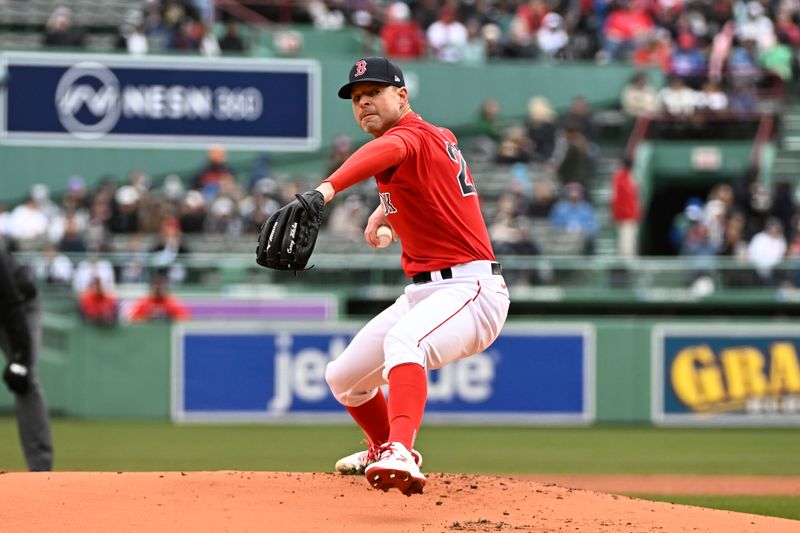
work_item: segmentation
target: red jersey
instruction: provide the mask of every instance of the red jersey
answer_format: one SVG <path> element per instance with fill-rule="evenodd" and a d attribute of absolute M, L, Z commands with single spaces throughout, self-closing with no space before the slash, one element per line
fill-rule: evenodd
<path fill-rule="evenodd" d="M 167 295 L 157 298 L 151 295 L 148 295 L 136 301 L 130 313 L 130 319 L 133 321 L 142 321 L 162 319 L 173 320 L 182 320 L 190 318 L 191 314 L 181 301 L 174 297 Z"/>
<path fill-rule="evenodd" d="M 477 191 L 465 161 L 457 147 L 457 140 L 451 131 L 427 123 L 417 114 L 409 113 L 381 137 L 364 146 L 350 158 L 356 161 L 348 161 L 327 180 L 338 190 L 371 175 L 364 173 L 374 169 L 382 206 L 390 224 L 400 240 L 402 248 L 401 265 L 406 275 L 411 277 L 421 272 L 443 269 L 458 264 L 479 260 L 495 260 L 480 206 Z M 392 164 L 369 169 L 371 161 L 390 161 Z M 373 144 L 394 153 L 379 153 L 369 147 Z M 392 151 L 392 145 L 401 147 Z"/>

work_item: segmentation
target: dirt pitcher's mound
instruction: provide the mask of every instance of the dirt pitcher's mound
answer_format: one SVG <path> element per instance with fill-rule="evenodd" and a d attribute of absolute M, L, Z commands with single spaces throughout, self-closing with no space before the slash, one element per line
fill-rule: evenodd
<path fill-rule="evenodd" d="M 429 473 L 425 494 L 406 497 L 395 491 L 387 493 L 370 489 L 362 477 L 345 477 L 329 473 L 218 472 L 74 473 L 6 473 L 0 476 L 0 522 L 4 531 L 46 532 L 59 531 L 102 532 L 320 532 L 331 533 L 380 531 L 391 532 L 509 531 L 647 532 L 656 531 L 721 532 L 800 532 L 800 522 L 790 520 L 647 501 L 512 478 Z"/>

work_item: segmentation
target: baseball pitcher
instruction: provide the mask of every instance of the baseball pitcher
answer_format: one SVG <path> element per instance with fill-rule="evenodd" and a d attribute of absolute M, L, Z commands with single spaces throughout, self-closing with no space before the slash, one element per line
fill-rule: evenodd
<path fill-rule="evenodd" d="M 430 124 L 412 111 L 402 70 L 384 57 L 366 57 L 355 62 L 338 97 L 350 100 L 356 123 L 374 138 L 353 154 L 345 163 L 314 190 L 306 192 L 272 216 L 262 227 L 257 250 L 257 263 L 280 270 L 304 270 L 316 241 L 323 208 L 337 193 L 374 175 L 377 183 L 380 203 L 368 220 L 363 236 L 370 246 L 381 246 L 378 229 L 387 225 L 400 242 L 402 250 L 401 266 L 411 282 L 401 296 L 360 330 L 342 355 L 328 365 L 325 377 L 334 396 L 342 403 L 367 436 L 369 448 L 340 459 L 334 468 L 344 474 L 364 474 L 370 486 L 386 491 L 394 487 L 407 495 L 422 492 L 426 479 L 420 470 L 422 456 L 413 446 L 422 420 L 427 397 L 426 372 L 483 351 L 496 339 L 507 317 L 510 295 L 494 255 L 480 208 L 476 187 L 452 131 Z M 380 387 L 388 382 L 388 402 Z"/>

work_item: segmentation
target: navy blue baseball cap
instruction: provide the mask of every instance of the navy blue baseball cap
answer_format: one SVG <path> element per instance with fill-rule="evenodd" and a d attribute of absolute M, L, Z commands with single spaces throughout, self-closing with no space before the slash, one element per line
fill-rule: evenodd
<path fill-rule="evenodd" d="M 398 87 L 404 87 L 405 85 L 403 74 L 399 67 L 384 57 L 377 57 L 373 56 L 363 58 L 357 61 L 350 70 L 349 77 L 349 82 L 339 89 L 338 94 L 340 98 L 349 100 L 351 97 L 351 89 L 354 84 L 362 82 L 373 82 L 384 83 Z"/>

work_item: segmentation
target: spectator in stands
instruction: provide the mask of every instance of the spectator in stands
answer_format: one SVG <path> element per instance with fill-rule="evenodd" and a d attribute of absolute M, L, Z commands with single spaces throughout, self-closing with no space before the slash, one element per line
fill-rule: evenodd
<path fill-rule="evenodd" d="M 219 47 L 223 53 L 240 53 L 245 51 L 245 46 L 240 34 L 239 25 L 238 21 L 231 19 L 225 24 L 225 32 L 219 42 Z"/>
<path fill-rule="evenodd" d="M 189 310 L 180 299 L 170 293 L 166 278 L 162 275 L 155 275 L 151 282 L 149 294 L 135 301 L 130 311 L 130 321 L 135 322 L 156 321 L 161 320 L 172 321 L 189 319 L 191 315 Z"/>
<path fill-rule="evenodd" d="M 632 57 L 632 61 L 634 65 L 640 68 L 648 68 L 653 67 L 661 69 L 664 72 L 669 72 L 670 63 L 672 52 L 672 42 L 669 32 L 662 28 L 658 28 L 645 40 L 643 44 L 637 47 L 634 52 Z"/>
<path fill-rule="evenodd" d="M 533 159 L 534 149 L 533 143 L 530 138 L 526 135 L 526 130 L 522 125 L 514 124 L 509 127 L 505 132 L 504 137 L 499 146 L 495 160 L 498 163 L 504 164 L 523 163 L 528 163 Z"/>
<path fill-rule="evenodd" d="M 800 28 L 793 18 L 793 9 L 796 14 L 798 7 L 792 8 L 787 5 L 783 5 L 779 8 L 776 20 L 776 33 L 780 42 L 784 42 L 795 48 L 800 47 Z"/>
<path fill-rule="evenodd" d="M 173 218 L 166 220 L 162 223 L 158 242 L 151 247 L 150 252 L 150 258 L 151 264 L 165 271 L 170 281 L 174 281 L 179 282 L 184 280 L 186 274 L 185 267 L 179 260 L 181 256 L 188 254 L 190 250 L 183 241 L 183 237 L 178 220 Z"/>
<path fill-rule="evenodd" d="M 53 47 L 71 47 L 82 48 L 85 44 L 85 35 L 84 31 L 73 24 L 73 14 L 71 8 L 64 6 L 58 6 L 53 12 L 47 21 L 45 31 L 43 42 L 44 46 Z"/>
<path fill-rule="evenodd" d="M 753 39 L 736 40 L 727 61 L 727 68 L 734 84 L 738 83 L 748 85 L 753 85 L 759 81 L 762 75 L 757 63 L 757 56 L 756 43 Z"/>
<path fill-rule="evenodd" d="M 673 218 L 670 228 L 670 242 L 672 243 L 675 253 L 681 253 L 686 236 L 691 226 L 703 220 L 704 213 L 703 204 L 699 198 L 693 197 L 688 200 L 683 210 L 676 214 Z"/>
<path fill-rule="evenodd" d="M 602 52 L 601 61 L 612 60 L 623 60 L 628 58 L 634 49 L 652 35 L 654 24 L 652 19 L 646 8 L 645 2 L 638 0 L 625 0 L 619 3 L 620 7 L 611 13 L 606 20 L 601 32 Z"/>
<path fill-rule="evenodd" d="M 701 295 L 706 295 L 714 290 L 712 274 L 715 270 L 715 259 L 718 249 L 710 240 L 708 229 L 701 216 L 698 220 L 692 222 L 685 233 L 681 249 L 681 255 L 687 258 L 687 262 L 690 268 L 690 276 L 688 280 L 691 286 L 692 291 Z"/>
<path fill-rule="evenodd" d="M 525 0 L 519 3 L 514 16 L 515 20 L 519 21 L 525 33 L 530 36 L 535 36 L 543 24 L 544 20 L 550 9 L 546 3 L 542 0 Z"/>
<path fill-rule="evenodd" d="M 675 75 L 671 75 L 668 79 L 667 85 L 659 91 L 658 96 L 659 104 L 661 111 L 673 117 L 686 117 L 691 116 L 695 109 L 696 102 L 695 91 L 685 85 L 683 79 L 679 76 Z"/>
<path fill-rule="evenodd" d="M 480 29 L 480 34 L 483 41 L 485 57 L 490 60 L 503 58 L 506 54 L 502 31 L 498 25 L 494 23 L 487 23 Z"/>
<path fill-rule="evenodd" d="M 118 299 L 114 294 L 105 290 L 102 282 L 99 277 L 93 277 L 88 288 L 79 295 L 78 305 L 80 314 L 83 320 L 89 323 L 104 327 L 109 327 L 117 324 L 118 312 Z"/>
<path fill-rule="evenodd" d="M 90 199 L 85 181 L 83 177 L 79 175 L 73 175 L 68 178 L 66 190 L 62 202 L 65 206 L 68 201 L 77 209 L 86 210 L 86 216 L 88 216 L 88 210 L 90 203 Z"/>
<path fill-rule="evenodd" d="M 704 206 L 703 215 L 703 221 L 708 231 L 708 240 L 717 251 L 721 248 L 723 241 L 728 218 L 725 205 L 720 199 L 709 199 Z"/>
<path fill-rule="evenodd" d="M 400 1 L 389 4 L 386 10 L 386 21 L 381 31 L 380 35 L 385 55 L 391 58 L 406 59 L 414 59 L 423 57 L 426 51 L 426 40 L 425 35 L 417 22 L 411 19 L 411 11 L 406 3 Z"/>
<path fill-rule="evenodd" d="M 546 14 L 542 20 L 542 25 L 538 30 L 536 34 L 536 40 L 541 57 L 549 59 L 565 59 L 567 47 L 569 43 L 569 36 L 565 28 L 564 19 L 558 13 L 552 12 Z"/>
<path fill-rule="evenodd" d="M 177 174 L 169 174 L 164 179 L 160 192 L 161 196 L 169 203 L 171 207 L 177 209 L 182 201 L 186 191 L 181 177 Z"/>
<path fill-rule="evenodd" d="M 81 230 L 79 221 L 75 212 L 71 212 L 66 215 L 64 221 L 64 232 L 58 244 L 58 250 L 63 253 L 85 253 L 87 250 L 87 246 Z"/>
<path fill-rule="evenodd" d="M 556 114 L 554 110 L 547 99 L 541 96 L 535 96 L 528 101 L 527 112 L 527 120 L 526 124 L 528 136 L 533 143 L 533 147 L 536 159 L 540 161 L 547 161 L 553 154 L 555 146 L 557 132 L 557 128 L 555 122 Z"/>
<path fill-rule="evenodd" d="M 493 248 L 498 255 L 538 255 L 538 250 L 533 242 L 529 233 L 530 225 L 526 217 L 520 215 L 520 210 L 518 204 L 518 198 L 512 194 L 504 194 L 499 199 L 497 205 L 498 210 L 493 221 L 489 224 L 488 229 Z"/>
<path fill-rule="evenodd" d="M 502 140 L 504 132 L 504 128 L 500 113 L 500 104 L 493 98 L 486 98 L 481 105 L 474 123 L 475 137 L 470 148 L 472 159 L 482 161 L 490 161 L 495 159 L 499 144 Z"/>
<path fill-rule="evenodd" d="M 795 201 L 791 183 L 783 179 L 777 181 L 774 187 L 771 205 L 768 214 L 778 220 L 783 228 L 787 228 L 785 235 L 786 242 L 792 242 L 795 236 L 794 233 L 798 216 L 798 208 Z"/>
<path fill-rule="evenodd" d="M 563 198 L 556 203 L 551 213 L 550 220 L 552 226 L 558 229 L 582 235 L 584 239 L 584 254 L 590 254 L 594 253 L 598 225 L 595 210 L 584 198 L 584 188 L 580 183 L 572 182 L 565 185 Z"/>
<path fill-rule="evenodd" d="M 465 65 L 481 65 L 485 63 L 488 56 L 485 41 L 482 33 L 480 24 L 474 19 L 468 19 L 465 24 L 467 31 L 467 42 L 461 48 L 461 63 Z"/>
<path fill-rule="evenodd" d="M 591 107 L 587 99 L 582 95 L 578 95 L 572 98 L 568 111 L 560 119 L 563 128 L 569 123 L 578 130 L 592 146 L 595 146 L 598 140 L 598 129 L 596 125 Z"/>
<path fill-rule="evenodd" d="M 188 234 L 202 233 L 205 226 L 206 212 L 205 199 L 199 191 L 191 190 L 187 192 L 180 209 L 179 216 L 179 223 L 182 232 Z"/>
<path fill-rule="evenodd" d="M 121 187 L 116 191 L 112 205 L 112 210 L 110 218 L 108 222 L 110 231 L 115 234 L 126 233 L 137 233 L 139 230 L 139 210 L 140 194 L 134 186 L 130 185 L 126 185 Z"/>
<path fill-rule="evenodd" d="M 708 71 L 708 64 L 705 56 L 698 47 L 698 43 L 696 37 L 688 32 L 680 34 L 677 40 L 677 47 L 672 53 L 669 72 L 673 75 L 681 77 L 689 84 L 693 84 L 698 80 L 703 78 Z"/>
<path fill-rule="evenodd" d="M 412 12 L 414 18 L 423 30 L 427 30 L 432 24 L 436 22 L 439 15 L 439 10 L 441 2 L 438 0 L 420 0 L 415 3 L 415 7 Z"/>
<path fill-rule="evenodd" d="M 638 237 L 639 221 L 641 217 L 641 211 L 637 184 L 632 172 L 632 162 L 630 158 L 624 157 L 612 177 L 611 208 L 612 215 L 617 227 L 617 242 L 619 256 L 623 258 L 632 258 L 638 255 Z"/>
<path fill-rule="evenodd" d="M 42 207 L 39 195 L 32 190 L 23 203 L 15 207 L 11 212 L 8 218 L 7 227 L 8 235 L 22 248 L 38 247 L 47 240 L 49 224 L 49 220 Z"/>
<path fill-rule="evenodd" d="M 555 192 L 555 186 L 552 180 L 542 177 L 534 181 L 532 198 L 528 207 L 527 215 L 535 221 L 540 220 L 549 220 L 553 208 L 558 199 Z"/>
<path fill-rule="evenodd" d="M 749 261 L 754 267 L 760 282 L 765 285 L 775 285 L 783 281 L 775 269 L 786 255 L 787 247 L 782 224 L 777 218 L 771 217 L 767 220 L 764 230 L 756 234 L 749 243 L 747 251 Z"/>
<path fill-rule="evenodd" d="M 150 46 L 144 31 L 144 17 L 142 11 L 135 9 L 131 9 L 126 13 L 124 21 L 119 27 L 115 44 L 115 48 L 119 50 L 125 50 L 132 55 L 146 55 Z"/>
<path fill-rule="evenodd" d="M 712 81 L 708 81 L 704 83 L 701 91 L 695 92 L 694 96 L 695 100 L 696 111 L 705 116 L 717 116 L 726 115 L 728 110 L 728 98 L 726 94 L 716 82 Z"/>
<path fill-rule="evenodd" d="M 728 266 L 723 266 L 720 271 L 723 282 L 726 286 L 733 287 L 740 287 L 747 286 L 752 284 L 752 279 L 751 272 L 741 267 L 748 263 L 747 243 L 744 237 L 745 218 L 743 214 L 737 211 L 728 218 L 723 240 L 719 251 L 719 255 L 733 261 L 735 264 Z"/>
<path fill-rule="evenodd" d="M 467 43 L 468 33 L 465 25 L 457 19 L 457 10 L 454 4 L 443 4 L 438 13 L 438 19 L 427 29 L 426 36 L 428 45 L 434 58 L 444 62 L 455 63 L 461 60 L 460 48 Z"/>
<path fill-rule="evenodd" d="M 593 162 L 588 141 L 581 131 L 577 124 L 568 121 L 563 128 L 562 133 L 557 140 L 552 159 L 559 181 L 563 185 L 574 182 L 580 184 L 582 188 L 582 194 L 590 186 L 593 175 Z"/>
<path fill-rule="evenodd" d="M 782 82 L 792 80 L 794 63 L 793 51 L 791 47 L 788 43 L 788 38 L 784 36 L 775 44 L 769 48 L 762 51 L 758 57 L 758 64 L 768 73 L 776 77 Z"/>
<path fill-rule="evenodd" d="M 116 279 L 113 266 L 109 260 L 101 258 L 97 254 L 92 254 L 78 262 L 72 281 L 72 289 L 75 294 L 81 294 L 90 286 L 94 278 L 99 278 L 105 291 L 110 292 L 114 292 Z"/>
<path fill-rule="evenodd" d="M 774 24 L 766 13 L 763 5 L 756 0 L 750 0 L 746 5 L 746 12 L 744 17 L 740 17 L 736 26 L 736 33 L 738 38 L 742 41 L 753 41 L 759 53 L 767 50 L 775 44 Z"/>
<path fill-rule="evenodd" d="M 624 112 L 629 116 L 634 118 L 654 116 L 658 110 L 658 96 L 655 88 L 651 85 L 645 72 L 637 72 L 623 89 L 621 96 L 621 106 Z"/>
<path fill-rule="evenodd" d="M 200 191 L 208 199 L 212 198 L 217 192 L 219 188 L 219 181 L 224 174 L 236 175 L 227 163 L 227 150 L 221 145 L 210 145 L 207 151 L 207 160 L 205 164 L 195 175 L 192 181 L 192 188 Z"/>
<path fill-rule="evenodd" d="M 48 284 L 56 284 L 69 285 L 72 281 L 75 268 L 71 259 L 59 251 L 55 245 L 51 243 L 47 243 L 42 249 L 42 253 L 33 258 L 31 266 L 35 279 L 42 281 Z"/>

